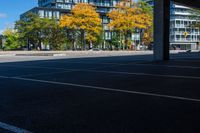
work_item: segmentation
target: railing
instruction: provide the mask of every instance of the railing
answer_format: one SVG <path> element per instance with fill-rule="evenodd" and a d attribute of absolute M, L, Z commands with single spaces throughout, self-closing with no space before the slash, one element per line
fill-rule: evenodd
<path fill-rule="evenodd" d="M 171 41 L 180 42 L 200 42 L 200 40 L 198 39 L 192 39 L 184 38 L 186 39 L 180 38 L 182 39 L 175 38 L 177 39 L 170 39 Z"/>

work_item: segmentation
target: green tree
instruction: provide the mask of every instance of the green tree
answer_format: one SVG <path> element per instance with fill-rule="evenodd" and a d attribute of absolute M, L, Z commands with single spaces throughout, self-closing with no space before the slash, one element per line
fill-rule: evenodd
<path fill-rule="evenodd" d="M 36 21 L 39 17 L 35 14 L 31 13 L 29 14 L 27 14 L 25 18 L 25 19 L 20 20 L 15 23 L 15 29 L 18 31 L 19 35 L 19 39 L 21 43 L 26 44 L 28 43 L 29 44 L 27 45 L 32 44 L 34 48 L 37 48 L 37 45 L 38 39 L 36 35 L 37 34 L 35 28 L 35 24 L 33 24 L 38 22 Z M 29 45 L 28 47 L 30 47 Z"/>
<path fill-rule="evenodd" d="M 15 50 L 21 48 L 22 48 L 22 44 L 21 46 L 19 42 L 18 39 L 19 41 L 19 36 L 17 32 L 11 29 L 6 29 L 3 33 L 4 36 L 6 40 L 5 41 L 4 48 L 2 49 L 7 50 Z"/>
<path fill-rule="evenodd" d="M 50 19 L 46 18 L 42 20 L 42 21 L 47 24 L 43 24 L 45 25 L 41 24 L 41 26 L 44 38 L 43 39 L 43 44 L 48 45 L 50 45 L 51 49 L 56 50 L 65 50 L 67 46 L 66 44 L 68 41 L 65 30 L 61 27 L 60 26 L 58 22 L 54 19 Z"/>
<path fill-rule="evenodd" d="M 96 42 L 95 42 L 93 47 L 97 48 L 104 49 L 103 47 L 104 43 L 104 34 L 106 33 L 103 32 L 103 28 L 99 36 L 97 36 L 97 38 Z"/>
<path fill-rule="evenodd" d="M 119 40 L 120 33 L 118 32 L 114 32 L 112 38 L 111 43 L 115 48 L 116 50 L 120 50 L 121 49 L 120 46 L 120 38 Z"/>
<path fill-rule="evenodd" d="M 2 49 L 3 41 L 3 35 L 0 35 L 0 49 Z"/>
<path fill-rule="evenodd" d="M 48 46 L 46 45 L 50 45 L 52 49 L 56 50 L 61 48 L 61 47 L 65 42 L 66 44 L 66 39 L 65 34 L 62 28 L 61 28 L 56 20 L 57 19 L 41 18 L 37 15 L 32 13 L 29 14 L 23 19 L 16 22 L 15 27 L 17 30 L 19 34 L 20 41 L 26 44 L 26 43 L 31 44 L 33 45 L 35 49 L 41 50 L 41 48 L 42 44 Z M 29 45 L 28 47 L 30 47 Z"/>
<path fill-rule="evenodd" d="M 144 0 L 139 0 L 136 4 L 136 6 L 141 8 L 143 13 L 149 14 L 149 15 L 153 16 L 153 7 L 150 5 Z"/>

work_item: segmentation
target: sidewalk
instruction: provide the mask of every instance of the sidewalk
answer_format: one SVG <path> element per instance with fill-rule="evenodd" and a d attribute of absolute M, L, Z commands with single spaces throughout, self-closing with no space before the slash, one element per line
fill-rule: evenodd
<path fill-rule="evenodd" d="M 84 56 L 85 57 L 96 56 L 100 57 L 109 56 L 119 56 L 136 55 L 140 55 L 153 54 L 153 51 L 0 51 L 0 56 L 71 56 L 80 57 Z"/>

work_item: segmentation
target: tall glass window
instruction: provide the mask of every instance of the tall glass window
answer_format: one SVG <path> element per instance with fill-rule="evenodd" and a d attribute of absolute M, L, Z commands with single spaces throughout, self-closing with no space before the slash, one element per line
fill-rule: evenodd
<path fill-rule="evenodd" d="M 57 2 L 62 2 L 63 4 L 63 0 L 57 0 Z"/>
<path fill-rule="evenodd" d="M 39 10 L 39 12 L 38 13 L 41 18 L 44 18 L 45 17 L 44 10 Z"/>

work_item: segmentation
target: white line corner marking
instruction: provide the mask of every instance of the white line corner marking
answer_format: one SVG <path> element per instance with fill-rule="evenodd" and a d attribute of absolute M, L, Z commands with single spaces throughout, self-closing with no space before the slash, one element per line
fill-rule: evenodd
<path fill-rule="evenodd" d="M 45 83 L 52 84 L 62 85 L 71 86 L 87 88 L 99 90 L 109 91 L 125 93 L 141 95 L 148 96 L 164 98 L 180 100 L 185 101 L 187 101 L 200 102 L 200 99 L 190 98 L 178 96 L 168 95 L 153 93 L 144 92 L 136 91 L 123 90 L 119 89 L 110 88 L 94 86 L 86 85 L 77 84 L 69 83 L 58 82 L 54 81 L 50 81 L 34 79 L 27 78 L 13 77 L 0 76 L 0 78 L 12 79 L 28 81 L 35 82 Z"/>
<path fill-rule="evenodd" d="M 10 131 L 16 133 L 34 133 L 32 132 L 31 132 L 27 130 L 20 128 L 19 128 L 15 126 L 10 125 L 2 122 L 0 122 L 0 128 Z"/>

